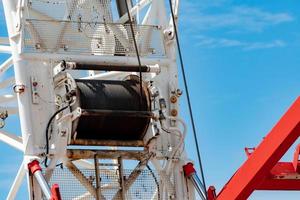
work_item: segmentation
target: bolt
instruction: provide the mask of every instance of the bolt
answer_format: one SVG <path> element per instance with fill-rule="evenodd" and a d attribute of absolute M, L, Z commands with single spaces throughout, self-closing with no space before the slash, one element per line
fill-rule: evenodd
<path fill-rule="evenodd" d="M 41 44 L 37 43 L 35 45 L 36 50 L 37 49 L 41 49 Z"/>
<path fill-rule="evenodd" d="M 177 102 L 177 97 L 173 95 L 172 97 L 171 95 L 170 102 L 174 104 Z"/>
<path fill-rule="evenodd" d="M 16 93 L 20 93 L 19 94 L 24 92 L 25 90 L 25 85 L 16 85 L 13 87 L 13 91 Z"/>
<path fill-rule="evenodd" d="M 64 130 L 62 131 L 61 132 L 61 136 L 64 137 L 66 136 L 67 132 L 68 131 Z"/>
<path fill-rule="evenodd" d="M 64 52 L 65 51 L 67 51 L 69 47 L 67 45 L 63 45 Z"/>
<path fill-rule="evenodd" d="M 179 89 L 176 90 L 177 96 L 181 96 L 183 93 L 183 91 Z"/>
<path fill-rule="evenodd" d="M 171 111 L 171 115 L 174 117 L 176 117 L 178 115 L 178 111 L 176 109 L 172 109 Z"/>

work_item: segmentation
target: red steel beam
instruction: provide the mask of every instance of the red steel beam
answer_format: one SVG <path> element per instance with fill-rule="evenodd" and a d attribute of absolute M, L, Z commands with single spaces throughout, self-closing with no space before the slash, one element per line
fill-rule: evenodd
<path fill-rule="evenodd" d="M 291 190 L 295 190 L 299 191 L 300 189 L 300 174 L 296 172 L 292 162 L 280 162 L 275 165 L 271 171 L 269 176 L 257 187 L 254 189 L 259 190 L 287 190 L 287 191 Z"/>
<path fill-rule="evenodd" d="M 263 140 L 247 160 L 238 170 L 224 187 L 217 197 L 217 200 L 244 200 L 248 198 L 251 194 L 263 181 L 269 175 L 271 170 L 286 152 L 299 136 L 300 132 L 300 98 L 298 97 L 297 99 L 289 109 L 270 132 Z"/>
<path fill-rule="evenodd" d="M 274 190 L 291 191 L 299 191 L 300 189 L 300 180 L 294 179 L 276 179 L 266 178 L 262 183 L 262 184 L 257 187 L 256 190 Z"/>
<path fill-rule="evenodd" d="M 270 172 L 269 177 L 274 178 L 283 178 L 299 176 L 299 175 L 296 171 L 293 165 L 293 163 L 289 162 L 279 162 L 274 166 Z"/>

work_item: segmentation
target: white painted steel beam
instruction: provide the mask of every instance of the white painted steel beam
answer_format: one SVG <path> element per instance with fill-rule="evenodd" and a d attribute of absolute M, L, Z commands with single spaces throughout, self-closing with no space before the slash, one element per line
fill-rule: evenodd
<path fill-rule="evenodd" d="M 82 160 L 79 160 L 73 161 L 73 163 L 81 168 L 88 169 L 94 169 L 94 164 L 86 160 L 80 159 Z"/>
<path fill-rule="evenodd" d="M 55 20 L 54 18 L 48 15 L 47 14 L 35 9 L 31 7 L 29 7 L 30 11 L 31 16 L 32 15 L 36 15 L 36 19 L 37 18 L 41 20 Z"/>
<path fill-rule="evenodd" d="M 150 3 L 153 1 L 151 0 L 141 0 L 139 3 L 132 8 L 131 7 L 130 12 L 131 16 L 133 16 L 137 14 L 138 10 L 141 10 Z M 121 18 L 116 21 L 116 23 L 124 23 L 128 21 L 128 14 L 126 14 L 128 13 L 124 14 Z"/>
<path fill-rule="evenodd" d="M 0 65 L 0 75 L 7 71 L 13 64 L 13 58 L 11 57 L 9 58 Z"/>
<path fill-rule="evenodd" d="M 0 53 L 2 53 L 11 54 L 12 52 L 12 50 L 10 46 L 2 45 L 0 45 Z"/>
<path fill-rule="evenodd" d="M 0 44 L 3 45 L 9 45 L 9 39 L 6 37 L 0 37 Z"/>
<path fill-rule="evenodd" d="M 24 163 L 22 163 L 19 169 L 12 186 L 7 197 L 7 200 L 14 200 L 21 185 L 25 175 L 26 171 L 24 167 Z"/>
<path fill-rule="evenodd" d="M 71 200 L 82 200 L 89 199 L 93 199 L 93 195 L 92 195 L 88 192 L 84 193 L 84 194 L 74 198 Z"/>
<path fill-rule="evenodd" d="M 66 163 L 67 168 L 70 170 L 70 171 L 83 186 L 88 190 L 90 194 L 92 194 L 93 197 L 96 197 L 96 191 L 92 184 L 90 182 L 82 173 L 73 163 L 69 161 L 69 162 Z"/>
<path fill-rule="evenodd" d="M 23 143 L 21 138 L 13 134 L 10 134 L 6 132 L 2 131 L 0 131 L 0 141 L 1 141 L 21 151 L 23 151 L 24 150 Z"/>

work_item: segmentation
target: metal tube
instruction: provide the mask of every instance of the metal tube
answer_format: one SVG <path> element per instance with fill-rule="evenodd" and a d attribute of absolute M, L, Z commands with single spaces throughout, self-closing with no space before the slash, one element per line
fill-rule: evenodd
<path fill-rule="evenodd" d="M 121 189 L 121 199 L 124 200 L 126 199 L 125 190 L 125 183 L 123 171 L 123 162 L 121 157 L 118 158 L 119 170 L 119 178 Z"/>
<path fill-rule="evenodd" d="M 99 165 L 97 157 L 97 155 L 95 155 L 94 158 L 95 171 L 96 185 L 96 199 L 99 200 L 100 200 L 100 194 L 101 190 L 99 176 L 99 168 L 98 164 Z"/>
<path fill-rule="evenodd" d="M 12 186 L 6 199 L 11 200 L 15 199 L 15 198 L 20 187 L 24 178 L 25 174 L 24 164 L 22 163 L 19 169 L 15 179 Z"/>
<path fill-rule="evenodd" d="M 140 72 L 138 71 L 145 72 L 153 72 L 158 73 L 160 72 L 160 68 L 159 65 L 144 65 L 140 67 L 139 65 L 130 65 L 126 66 L 120 65 L 110 65 L 104 64 L 106 65 L 95 63 L 82 63 L 70 62 L 66 62 L 66 66 L 65 64 L 66 69 L 77 70 L 95 70 L 109 71 L 113 71 L 132 72 Z"/>
<path fill-rule="evenodd" d="M 197 174 L 195 174 L 191 177 L 194 179 L 201 190 L 201 191 L 205 191 L 204 186 Z"/>
<path fill-rule="evenodd" d="M 201 188 L 199 185 L 199 184 L 195 179 L 194 175 L 193 174 L 190 178 L 191 181 L 197 191 L 199 195 L 202 200 L 206 200 L 205 193 Z"/>
<path fill-rule="evenodd" d="M 9 58 L 1 64 L 0 69 L 0 74 L 2 74 L 10 68 L 13 64 L 13 58 L 11 57 Z"/>
<path fill-rule="evenodd" d="M 51 198 L 51 192 L 50 188 L 47 183 L 43 175 L 42 176 L 42 172 L 39 170 L 35 172 L 34 175 L 34 176 L 39 184 L 41 189 L 47 200 L 50 200 Z"/>
<path fill-rule="evenodd" d="M 9 39 L 6 37 L 0 37 L 0 44 L 3 45 L 9 45 Z"/>
<path fill-rule="evenodd" d="M 3 53 L 11 54 L 12 52 L 12 48 L 10 46 L 0 45 L 0 52 Z"/>
<path fill-rule="evenodd" d="M 108 56 L 110 55 L 102 56 L 80 55 L 67 55 L 63 54 L 47 53 L 24 53 L 20 55 L 21 58 L 27 60 L 38 60 L 42 61 L 49 60 L 63 60 L 77 62 L 88 62 L 101 64 L 105 65 L 109 64 L 110 65 L 118 65 L 127 66 L 136 65 L 138 64 L 136 58 L 137 57 L 119 56 Z M 158 64 L 160 66 L 168 66 L 171 61 L 170 59 L 164 57 L 162 58 L 141 58 L 141 62 L 142 64 L 146 63 L 149 65 L 154 65 Z"/>
<path fill-rule="evenodd" d="M 19 137 L 13 134 L 10 134 L 3 131 L 1 131 L 0 134 L 0 141 L 1 141 L 23 152 L 24 150 L 22 139 L 22 138 Z"/>

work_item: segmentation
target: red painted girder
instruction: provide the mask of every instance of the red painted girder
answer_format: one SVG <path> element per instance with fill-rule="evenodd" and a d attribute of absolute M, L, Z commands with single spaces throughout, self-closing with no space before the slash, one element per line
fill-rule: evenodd
<path fill-rule="evenodd" d="M 271 171 L 270 175 L 257 187 L 256 186 L 256 190 L 295 190 L 299 191 L 300 189 L 300 174 L 296 172 L 294 168 L 293 163 L 289 162 L 280 162 L 275 165 Z"/>
<path fill-rule="evenodd" d="M 216 200 L 244 200 L 248 198 L 251 194 L 262 182 L 268 175 L 271 170 L 280 159 L 295 141 L 298 137 L 300 133 L 300 98 L 298 98 L 270 132 L 263 140 L 247 160 L 238 170 L 225 186 L 219 194 Z"/>
<path fill-rule="evenodd" d="M 295 176 L 299 175 L 300 178 L 300 174 L 296 172 L 292 162 L 278 162 L 272 169 L 270 172 L 269 177 L 274 178 L 282 178 L 290 176 Z"/>
<path fill-rule="evenodd" d="M 258 190 L 274 190 L 291 191 L 299 191 L 300 189 L 300 180 L 294 179 L 268 179 L 270 178 L 266 179 L 255 189 Z"/>

